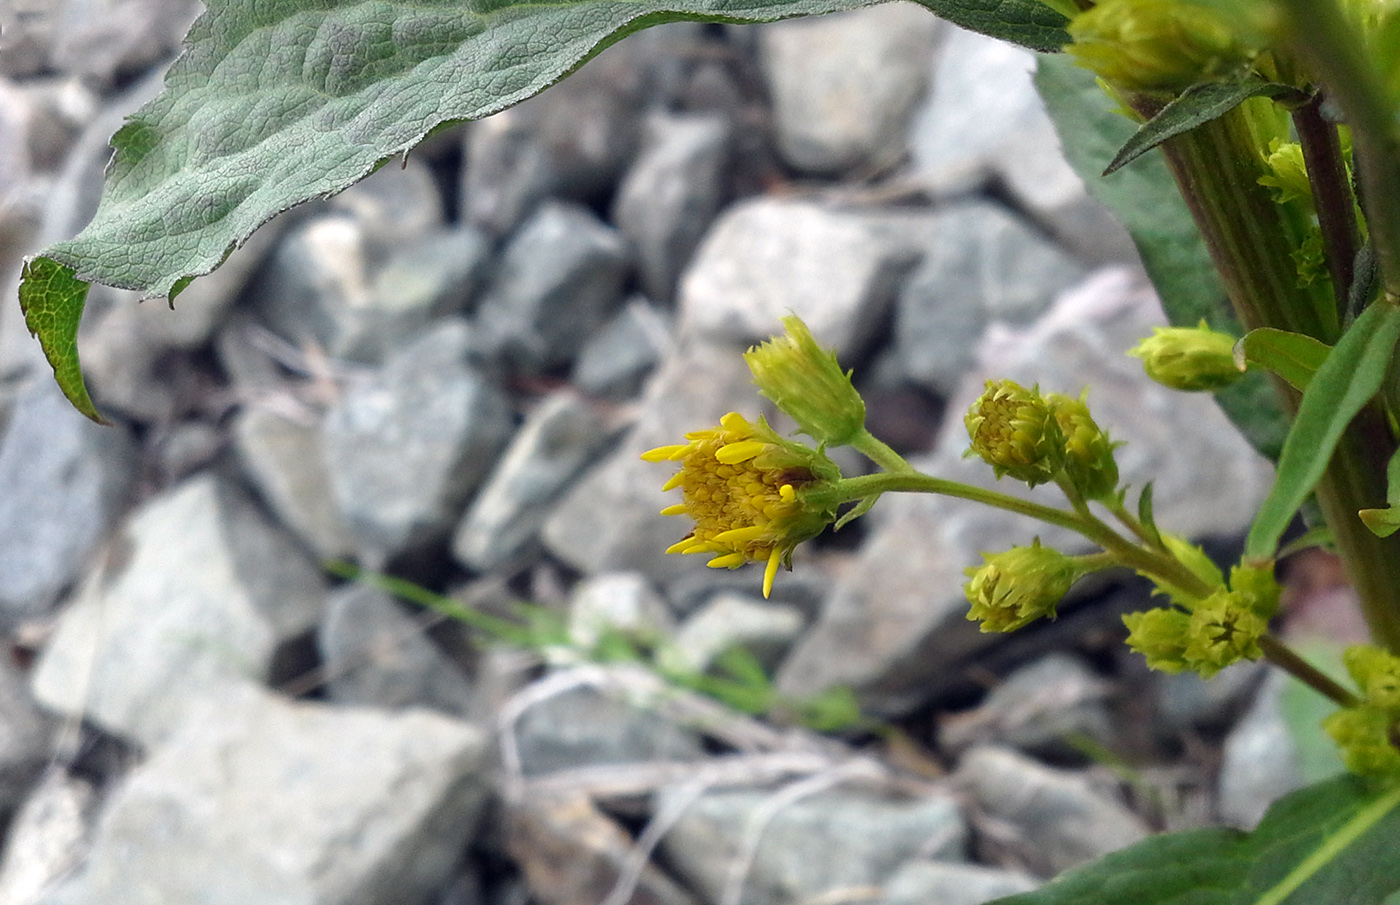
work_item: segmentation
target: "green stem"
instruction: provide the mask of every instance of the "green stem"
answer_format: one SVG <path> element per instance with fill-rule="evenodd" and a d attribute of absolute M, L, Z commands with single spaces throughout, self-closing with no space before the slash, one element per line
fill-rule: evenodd
<path fill-rule="evenodd" d="M 839 480 L 830 491 L 808 491 L 808 497 L 820 505 L 837 504 L 888 492 L 923 492 L 964 499 L 1027 516 L 1047 523 L 1083 533 L 1086 526 L 1082 519 L 1074 513 L 964 483 L 938 478 L 918 472 L 910 467 L 906 470 L 853 477 Z"/>
<path fill-rule="evenodd" d="M 1369 232 L 1388 294 L 1400 299 L 1400 128 L 1396 125 L 1394 105 L 1388 97 L 1384 81 L 1373 62 L 1373 54 L 1335 0 L 1279 0 L 1291 41 L 1325 87 L 1328 95 L 1339 104 L 1352 131 L 1353 153 Z"/>
<path fill-rule="evenodd" d="M 1339 317 L 1345 314 L 1358 244 L 1358 234 L 1354 200 L 1336 126 L 1321 115 L 1322 94 L 1318 94 L 1308 103 L 1293 112 L 1293 119 L 1311 186 Z"/>
<path fill-rule="evenodd" d="M 1259 638 L 1260 648 L 1266 660 L 1285 671 L 1343 707 L 1355 706 L 1360 702 L 1354 695 L 1338 683 L 1314 667 L 1284 643 L 1271 635 L 1265 634 Z"/>
<path fill-rule="evenodd" d="M 869 458 L 882 468 L 889 472 L 902 473 L 914 472 L 915 470 L 906 460 L 890 447 L 865 429 L 862 429 L 859 435 L 848 444 Z"/>
<path fill-rule="evenodd" d="M 1297 288 L 1289 225 L 1257 183 L 1260 152 L 1241 107 L 1231 113 L 1165 143 L 1168 161 L 1227 286 L 1234 307 L 1247 327 L 1277 327 L 1331 341 L 1315 301 Z M 1358 509 L 1385 506 L 1385 464 L 1394 443 L 1379 412 L 1368 408 L 1349 425 L 1315 493 L 1360 602 L 1375 643 L 1400 652 L 1400 534 L 1378 539 L 1357 518 Z M 1285 400 L 1296 410 L 1297 396 L 1284 389 Z M 1373 243 L 1380 241 L 1374 222 L 1370 224 Z M 1400 184 L 1391 199 L 1400 205 Z"/>

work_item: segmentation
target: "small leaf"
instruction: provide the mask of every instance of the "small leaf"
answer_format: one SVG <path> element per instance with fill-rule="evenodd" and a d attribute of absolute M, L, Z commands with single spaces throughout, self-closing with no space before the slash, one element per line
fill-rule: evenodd
<path fill-rule="evenodd" d="M 1380 388 L 1400 335 L 1400 307 L 1381 301 L 1366 309 L 1345 333 L 1313 377 L 1300 402 L 1299 409 L 1280 456 L 1275 481 L 1249 533 L 1246 543 L 1246 556 L 1255 559 L 1272 559 L 1281 537 L 1295 513 L 1323 475 L 1338 441 L 1347 425 Z"/>
<path fill-rule="evenodd" d="M 1275 557 L 1278 561 L 1307 549 L 1318 547 L 1332 549 L 1335 545 L 1335 538 L 1331 529 L 1324 523 L 1312 527 L 1280 549 Z"/>
<path fill-rule="evenodd" d="M 1156 836 L 1062 875 L 1039 890 L 998 900 L 988 905 L 1320 905 L 1324 903 L 1377 903 L 1400 890 L 1400 848 L 1393 843 L 1400 835 L 1400 788 L 1376 793 L 1357 777 L 1343 776 L 1294 792 L 1274 804 L 1251 834 L 1217 827 Z"/>
<path fill-rule="evenodd" d="M 1159 547 L 1163 546 L 1162 538 L 1155 522 L 1153 506 L 1153 482 L 1147 482 L 1144 486 L 1138 500 L 1138 521 L 1153 540 L 1154 545 Z"/>
<path fill-rule="evenodd" d="M 1264 96 L 1278 99 L 1289 98 L 1301 102 L 1307 99 L 1306 94 L 1290 86 L 1267 81 L 1255 75 L 1247 75 L 1232 81 L 1200 83 L 1187 89 L 1161 109 L 1152 119 L 1140 126 L 1101 174 L 1106 177 L 1163 142 L 1223 115 L 1250 98 Z"/>
<path fill-rule="evenodd" d="M 85 304 L 89 284 L 75 278 L 73 270 L 49 258 L 40 256 L 25 261 L 19 297 L 21 309 L 30 332 L 38 337 L 61 390 L 78 411 L 97 423 L 108 423 L 97 411 L 86 389 L 80 368 L 77 344 L 78 327 Z"/>
<path fill-rule="evenodd" d="M 1259 366 L 1273 373 L 1300 391 L 1305 391 L 1313 376 L 1326 359 L 1332 348 L 1311 336 L 1273 328 L 1259 328 L 1249 332 L 1236 346 L 1236 361 Z"/>
<path fill-rule="evenodd" d="M 1390 457 L 1387 468 L 1387 508 L 1362 509 L 1358 514 L 1369 530 L 1380 537 L 1386 537 L 1400 530 L 1400 449 Z"/>

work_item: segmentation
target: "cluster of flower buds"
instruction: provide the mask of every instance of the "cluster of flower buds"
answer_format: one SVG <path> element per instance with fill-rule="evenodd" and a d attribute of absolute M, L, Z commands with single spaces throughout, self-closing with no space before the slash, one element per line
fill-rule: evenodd
<path fill-rule="evenodd" d="M 1349 648 L 1344 655 L 1345 666 L 1361 692 L 1361 701 L 1355 706 L 1342 709 L 1329 716 L 1323 723 L 1324 728 L 1341 749 L 1345 763 L 1350 771 L 1363 775 L 1400 777 L 1400 658 L 1377 647 L 1360 645 Z"/>
<path fill-rule="evenodd" d="M 1010 476 L 1032 487 L 1064 477 L 1086 500 L 1106 500 L 1117 492 L 1118 471 L 1114 456 L 1115 445 L 1093 419 L 1083 400 L 1056 394 L 1042 395 L 1037 387 L 1026 388 L 1010 380 L 989 380 L 982 395 L 972 405 L 964 418 L 970 441 L 969 455 L 977 455 L 992 467 L 997 477 Z"/>
<path fill-rule="evenodd" d="M 1216 590 L 1204 598 L 1182 593 L 1177 587 L 1159 583 L 1158 590 L 1172 598 L 1173 605 L 1126 615 L 1122 619 L 1129 630 L 1128 645 L 1146 658 L 1149 668 L 1170 673 L 1192 671 L 1208 679 L 1225 667 L 1242 659 L 1254 660 L 1263 655 L 1258 642 L 1268 629 L 1268 621 L 1277 611 L 1281 592 L 1270 567 L 1237 566 L 1232 570 L 1228 587 L 1212 563 L 1208 568 L 1196 564 L 1206 560 L 1202 552 L 1183 563 L 1202 577 L 1213 572 Z M 1189 547 L 1184 541 L 1173 539 L 1174 548 Z"/>

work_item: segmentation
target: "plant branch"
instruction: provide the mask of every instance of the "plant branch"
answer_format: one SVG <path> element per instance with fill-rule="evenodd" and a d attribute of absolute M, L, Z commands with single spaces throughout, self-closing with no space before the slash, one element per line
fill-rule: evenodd
<path fill-rule="evenodd" d="M 1309 102 L 1292 113 L 1313 193 L 1314 206 L 1317 213 L 1330 275 L 1332 279 L 1339 317 L 1345 314 L 1358 244 L 1358 233 L 1353 195 L 1336 127 L 1321 115 L 1322 94 L 1318 94 Z"/>
<path fill-rule="evenodd" d="M 1309 663 L 1284 643 L 1271 635 L 1265 634 L 1259 638 L 1260 648 L 1266 660 L 1291 674 L 1296 678 L 1343 707 L 1354 707 L 1360 702 L 1353 694 Z"/>

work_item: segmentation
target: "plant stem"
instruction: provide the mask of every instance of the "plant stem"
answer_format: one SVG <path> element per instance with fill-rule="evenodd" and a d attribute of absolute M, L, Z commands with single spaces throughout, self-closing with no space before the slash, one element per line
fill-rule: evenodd
<path fill-rule="evenodd" d="M 915 470 L 907 461 L 890 447 L 867 430 L 863 429 L 860 434 L 848 444 L 869 458 L 879 466 L 889 472 L 902 473 L 914 472 Z"/>
<path fill-rule="evenodd" d="M 1291 41 L 1331 97 L 1339 104 L 1352 131 L 1353 153 L 1370 237 L 1380 266 L 1385 292 L 1393 298 L 1400 299 L 1400 131 L 1395 122 L 1394 107 L 1373 61 L 1371 51 L 1334 0 L 1279 0 Z"/>
<path fill-rule="evenodd" d="M 1314 667 L 1284 643 L 1271 635 L 1266 634 L 1259 637 L 1259 644 L 1265 659 L 1276 666 L 1285 670 L 1296 678 L 1343 707 L 1356 706 L 1359 702 L 1355 696 L 1338 683 Z"/>
<path fill-rule="evenodd" d="M 1339 317 L 1345 314 L 1358 244 L 1358 234 L 1353 195 L 1336 127 L 1323 118 L 1320 110 L 1323 97 L 1320 93 L 1308 103 L 1294 111 L 1293 119 L 1304 157 L 1323 240 L 1329 272 L 1332 279 Z"/>
<path fill-rule="evenodd" d="M 1082 533 L 1086 526 L 1082 519 L 1074 513 L 971 485 L 926 475 L 906 466 L 906 470 L 853 477 L 839 481 L 830 492 L 834 497 L 828 500 L 825 493 L 818 495 L 817 503 L 840 503 L 888 492 L 922 492 L 969 500 L 1022 515 Z"/>
<path fill-rule="evenodd" d="M 1297 288 L 1287 223 L 1257 181 L 1259 151 L 1241 108 L 1165 143 L 1168 161 L 1228 288 L 1233 306 L 1248 327 L 1269 326 L 1303 333 L 1328 342 L 1328 331 L 1313 300 Z M 1366 409 L 1348 426 L 1315 493 L 1376 643 L 1400 653 L 1400 534 L 1378 539 L 1355 515 L 1359 509 L 1385 506 L 1385 463 L 1394 443 L 1378 411 Z M 1296 409 L 1297 396 L 1283 389 L 1289 407 Z M 1400 208 L 1400 186 L 1390 200 Z M 1371 240 L 1380 242 L 1373 222 Z"/>

